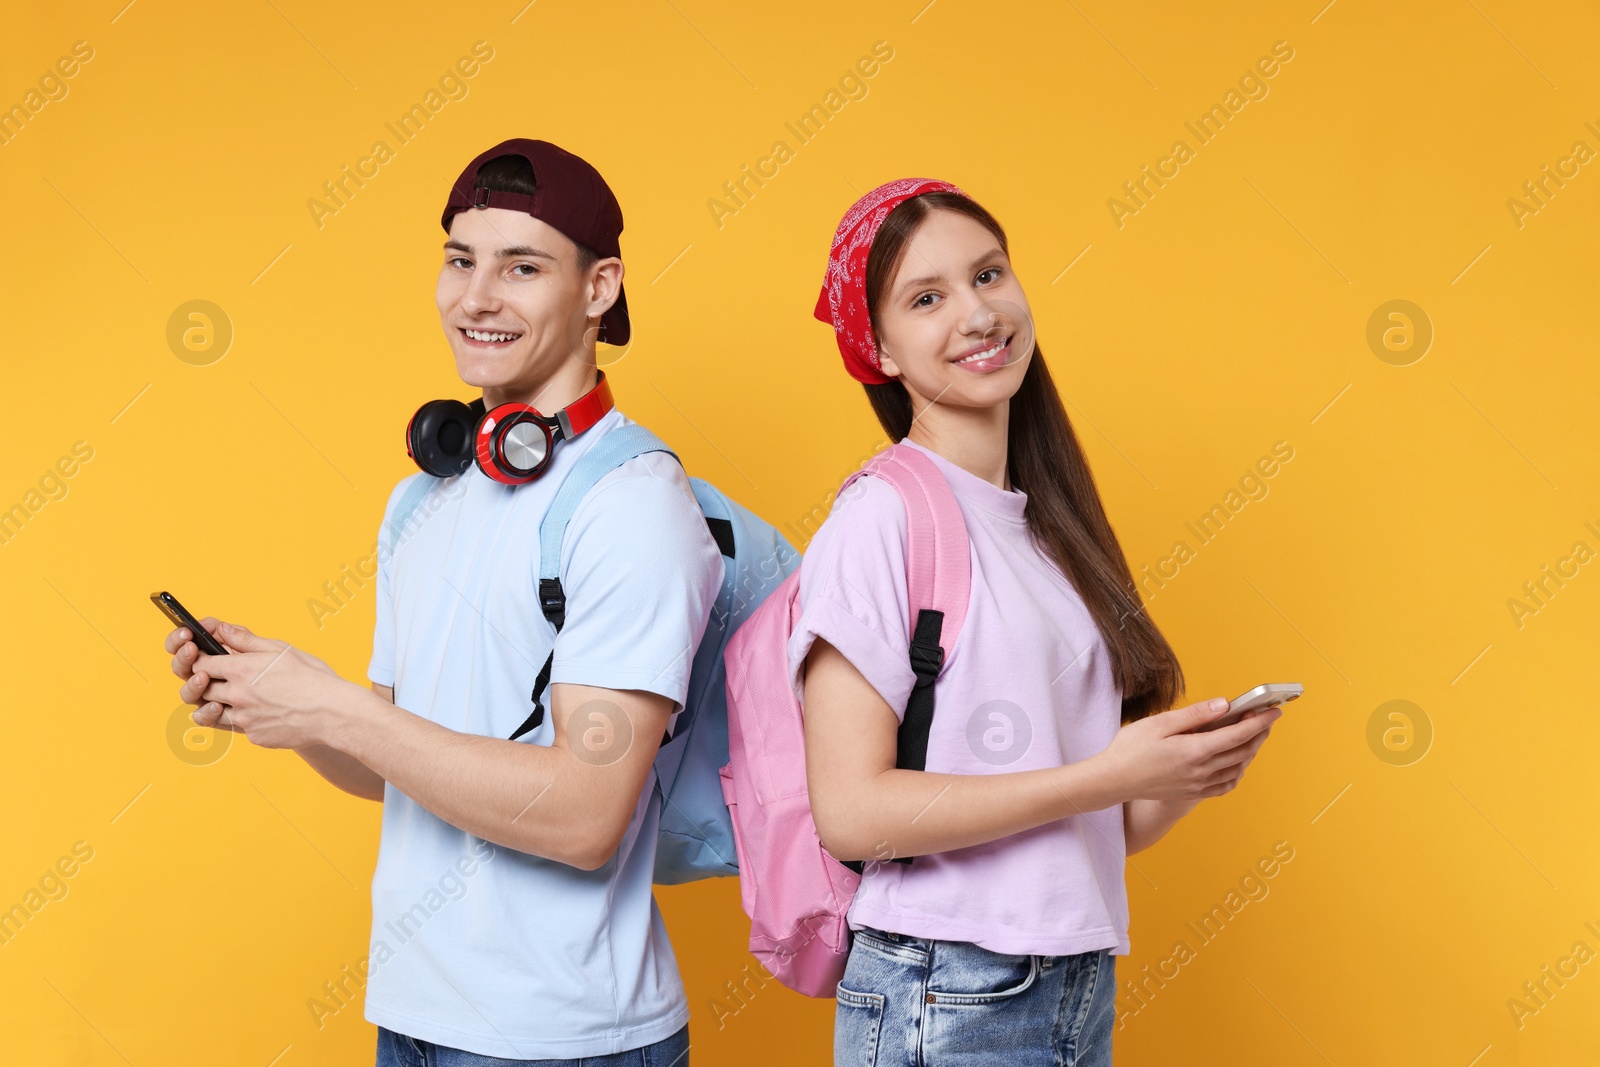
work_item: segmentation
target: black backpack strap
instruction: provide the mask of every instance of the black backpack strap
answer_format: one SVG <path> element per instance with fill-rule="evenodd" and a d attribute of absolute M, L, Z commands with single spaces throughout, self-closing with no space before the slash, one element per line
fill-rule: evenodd
<path fill-rule="evenodd" d="M 935 704 L 935 682 L 943 664 L 944 651 L 940 643 L 943 612 L 924 608 L 919 613 L 914 635 L 910 645 L 910 660 L 916 679 L 898 734 L 897 767 L 920 771 L 925 769 L 925 761 Z"/>
<path fill-rule="evenodd" d="M 539 585 L 540 608 L 558 635 L 563 625 L 565 617 L 565 595 L 559 577 L 552 579 L 541 579 Z M 542 724 L 544 717 L 541 695 L 549 682 L 553 666 L 553 647 L 538 675 L 531 696 L 533 710 L 521 726 L 510 736 L 510 740 L 515 740 Z M 733 526 L 730 520 L 706 517 L 708 528 L 722 555 L 732 559 L 735 555 Z M 670 729 L 664 733 L 661 744 L 666 745 L 671 737 Z"/>
<path fill-rule="evenodd" d="M 705 520 L 710 533 L 717 545 L 721 554 L 730 559 L 735 558 L 735 536 L 731 520 L 706 516 Z"/>
<path fill-rule="evenodd" d="M 541 563 L 550 562 L 546 557 L 552 552 L 558 554 L 567 522 L 585 493 L 620 464 L 651 451 L 662 451 L 677 456 L 643 426 L 631 425 L 614 431 L 581 457 L 575 473 L 582 473 L 577 481 L 564 481 L 550 507 L 564 518 L 559 528 L 552 526 L 547 529 L 549 512 L 540 527 Z M 550 578 L 540 577 L 538 589 L 541 609 L 559 636 L 565 618 L 565 596 L 557 573 Z M 511 737 L 513 741 L 541 725 L 545 717 L 540 695 L 549 683 L 553 667 L 554 641 L 552 649 L 536 680 L 531 697 L 533 711 Z M 706 516 L 706 521 L 711 535 L 722 555 L 731 558 L 735 555 L 734 527 L 730 520 Z M 663 735 L 662 745 L 670 739 L 670 731 Z"/>
<path fill-rule="evenodd" d="M 559 634 L 565 620 L 565 597 L 559 578 L 539 580 L 539 597 L 541 608 L 545 616 Z M 542 724 L 545 715 L 540 696 L 548 684 L 552 669 L 554 646 L 540 671 L 532 692 L 533 711 L 520 727 L 509 738 L 515 740 Z"/>
<path fill-rule="evenodd" d="M 921 609 L 919 613 L 909 652 L 911 664 L 916 680 L 897 734 L 896 769 L 924 770 L 935 705 L 935 683 L 944 659 L 944 651 L 940 643 L 943 620 L 943 612 L 931 609 Z M 864 871 L 864 860 L 843 861 L 844 866 L 860 874 Z M 896 856 L 891 862 L 911 864 L 912 856 Z"/>

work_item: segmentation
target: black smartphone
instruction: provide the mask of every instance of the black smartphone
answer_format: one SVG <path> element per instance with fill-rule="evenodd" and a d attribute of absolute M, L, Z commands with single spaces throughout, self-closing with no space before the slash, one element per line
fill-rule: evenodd
<path fill-rule="evenodd" d="M 230 653 L 194 617 L 179 601 L 168 592 L 161 591 L 150 594 L 150 599 L 167 618 L 177 627 L 190 629 L 193 639 L 200 651 L 208 655 L 224 655 Z"/>

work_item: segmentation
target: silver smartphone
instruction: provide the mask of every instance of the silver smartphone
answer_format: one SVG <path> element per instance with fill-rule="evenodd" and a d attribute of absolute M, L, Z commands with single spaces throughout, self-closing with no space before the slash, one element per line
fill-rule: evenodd
<path fill-rule="evenodd" d="M 1305 688 L 1299 683 L 1269 683 L 1259 685 L 1231 701 L 1227 712 L 1218 720 L 1201 728 L 1196 732 L 1204 732 L 1221 728 L 1237 722 L 1248 712 L 1277 706 L 1295 700 L 1303 694 Z"/>

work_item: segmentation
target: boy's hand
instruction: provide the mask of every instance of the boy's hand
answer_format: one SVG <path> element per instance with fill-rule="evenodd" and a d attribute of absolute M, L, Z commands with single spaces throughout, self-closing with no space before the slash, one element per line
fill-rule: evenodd
<path fill-rule="evenodd" d="M 326 744 L 330 713 L 341 690 L 350 686 L 323 661 L 282 641 L 258 637 L 244 627 L 208 618 L 200 621 L 232 654 L 224 656 L 201 655 L 189 640 L 178 646 L 173 661 L 174 674 L 188 678 L 180 689 L 181 700 L 200 706 L 193 717 L 197 724 L 243 732 L 252 743 L 269 748 L 302 748 L 316 744 Z M 169 648 L 180 639 L 176 630 L 168 639 Z"/>
<path fill-rule="evenodd" d="M 180 627 L 170 631 L 165 640 L 165 650 L 174 654 L 171 665 L 172 673 L 187 683 L 193 676 L 195 663 L 201 654 L 189 628 Z M 236 732 L 231 725 L 218 721 L 225 709 L 219 703 L 184 696 L 185 703 L 196 703 L 200 705 L 192 717 L 198 725 Z M 232 652 L 238 651 L 220 636 L 221 621 L 211 615 L 199 620 L 205 630 Z M 186 692 L 186 688 L 180 688 L 180 695 Z"/>

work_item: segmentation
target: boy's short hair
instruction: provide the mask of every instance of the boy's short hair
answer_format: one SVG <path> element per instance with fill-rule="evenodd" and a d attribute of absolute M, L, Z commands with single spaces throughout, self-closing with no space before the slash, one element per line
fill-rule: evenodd
<path fill-rule="evenodd" d="M 522 156 L 509 154 L 495 157 L 483 164 L 479 169 L 475 188 L 485 188 L 498 191 L 519 193 L 532 196 L 536 186 L 532 164 Z M 577 265 L 580 273 L 585 272 L 601 258 L 597 252 L 580 242 L 573 241 L 577 251 Z"/>

